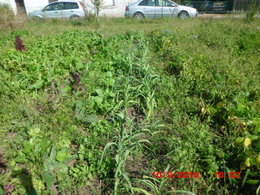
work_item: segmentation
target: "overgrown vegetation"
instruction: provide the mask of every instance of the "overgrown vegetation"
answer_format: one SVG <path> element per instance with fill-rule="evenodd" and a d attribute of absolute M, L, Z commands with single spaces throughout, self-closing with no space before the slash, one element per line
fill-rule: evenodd
<path fill-rule="evenodd" d="M 14 19 L 14 15 L 11 9 L 8 4 L 1 4 L 0 2 L 0 26 L 7 24 L 5 23 L 9 23 Z"/>
<path fill-rule="evenodd" d="M 260 146 L 259 56 L 260 46 L 259 19 L 248 25 L 238 18 L 235 22 L 229 19 L 160 20 L 147 20 L 135 21 L 118 19 L 109 21 L 106 25 L 121 28 L 112 35 L 103 22 L 100 26 L 103 32 L 89 31 L 92 24 L 75 25 L 75 21 L 49 21 L 41 23 L 31 22 L 25 24 L 25 29 L 17 29 L 1 35 L 0 42 L 4 49 L 0 53 L 0 142 L 0 192 L 16 194 L 34 193 L 43 194 L 184 194 L 253 194 L 259 192 Z M 188 172 L 198 172 L 200 176 L 196 178 L 152 178 L 152 173 L 157 171 Z M 214 172 L 240 172 L 240 178 L 214 178 Z M 48 33 L 53 28 L 66 24 L 68 29 L 62 28 L 59 33 Z M 121 26 L 134 29 L 145 28 L 145 33 L 141 30 L 122 32 Z M 46 27 L 41 33 L 36 30 L 41 25 Z M 163 30 L 156 30 L 160 24 Z"/>
<path fill-rule="evenodd" d="M 249 9 L 246 16 L 247 21 L 250 22 L 254 19 L 254 15 L 255 16 L 257 11 L 256 4 L 256 0 L 251 0 L 250 4 L 249 5 Z"/>

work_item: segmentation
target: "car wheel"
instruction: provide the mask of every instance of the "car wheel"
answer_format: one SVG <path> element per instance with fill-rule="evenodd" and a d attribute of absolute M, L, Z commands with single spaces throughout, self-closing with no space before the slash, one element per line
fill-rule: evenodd
<path fill-rule="evenodd" d="M 144 17 L 144 15 L 142 13 L 138 12 L 134 14 L 134 17 L 139 20 L 139 19 L 143 19 Z"/>
<path fill-rule="evenodd" d="M 75 19 L 79 19 L 79 16 L 77 15 L 72 15 L 70 18 L 70 19 L 75 20 Z"/>
<path fill-rule="evenodd" d="M 187 11 L 181 11 L 180 13 L 179 11 L 178 17 L 182 19 L 189 17 L 189 15 Z"/>
<path fill-rule="evenodd" d="M 43 19 L 43 18 L 37 16 L 33 16 L 32 19 L 36 21 L 39 21 Z"/>

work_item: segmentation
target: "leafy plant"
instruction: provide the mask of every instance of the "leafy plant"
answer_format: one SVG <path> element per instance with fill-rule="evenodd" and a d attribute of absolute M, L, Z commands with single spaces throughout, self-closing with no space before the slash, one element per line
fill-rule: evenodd
<path fill-rule="evenodd" d="M 133 155 L 133 153 L 136 149 L 140 148 L 142 143 L 148 143 L 150 142 L 146 139 L 140 139 L 140 138 L 143 134 L 143 133 L 133 129 L 133 122 L 130 120 L 121 115 L 118 116 L 122 119 L 120 120 L 126 120 L 126 124 L 128 127 L 127 129 L 123 128 L 123 126 L 118 127 L 117 132 L 118 130 L 118 134 L 114 139 L 115 141 L 107 143 L 104 149 L 100 163 L 101 164 L 102 164 L 104 156 L 104 155 L 109 152 L 107 151 L 113 149 L 112 147 L 114 147 L 116 151 L 115 157 L 116 167 L 114 179 L 115 179 L 114 190 L 114 194 L 120 194 L 121 189 L 123 189 L 129 192 L 133 193 L 133 191 L 131 181 L 126 171 L 126 166 L 127 158 L 131 155 Z"/>
<path fill-rule="evenodd" d="M 0 53 L 0 135 L 2 160 L 0 164 L 0 185 L 4 193 L 22 194 L 32 192 L 44 194 L 54 193 L 77 194 L 101 193 L 118 194 L 126 193 L 151 194 L 175 193 L 180 194 L 235 194 L 259 192 L 259 81 L 259 42 L 258 21 L 253 22 L 249 25 L 240 20 L 227 19 L 219 20 L 205 18 L 181 21 L 165 19 L 138 21 L 123 19 L 105 19 L 100 21 L 100 28 L 90 21 L 45 21 L 40 24 L 33 21 L 29 21 L 20 29 L 0 33 L 0 44 L 4 46 Z M 178 171 L 200 172 L 200 177 L 195 180 L 180 180 L 153 179 L 145 177 L 156 170 L 161 171 L 166 167 Z M 240 178 L 228 178 L 218 179 L 213 176 L 213 172 L 234 172 L 240 172 Z M 22 49 L 26 48 L 26 52 L 18 52 L 14 47 L 14 39 L 21 36 L 23 41 L 17 40 L 18 47 Z M 39 24 L 43 30 L 38 32 Z"/>

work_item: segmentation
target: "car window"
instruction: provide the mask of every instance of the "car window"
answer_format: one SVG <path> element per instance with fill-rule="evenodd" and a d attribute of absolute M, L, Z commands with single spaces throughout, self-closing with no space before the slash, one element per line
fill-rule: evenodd
<path fill-rule="evenodd" d="M 165 6 L 165 1 L 163 0 L 156 0 L 156 6 Z"/>
<path fill-rule="evenodd" d="M 75 2 L 64 2 L 64 9 L 78 9 L 79 8 L 77 3 Z"/>
<path fill-rule="evenodd" d="M 159 7 L 160 6 L 169 7 L 173 7 L 173 5 L 174 3 L 170 1 L 166 0 L 157 0 L 158 2 Z"/>
<path fill-rule="evenodd" d="M 173 7 L 177 6 L 177 4 L 171 1 L 167 0 L 165 0 L 166 2 L 166 6 Z"/>
<path fill-rule="evenodd" d="M 143 0 L 143 1 L 139 3 L 139 6 L 155 6 L 155 0 Z"/>
<path fill-rule="evenodd" d="M 62 3 L 54 3 L 50 5 L 49 5 L 43 9 L 45 10 L 43 11 L 50 11 L 61 10 L 63 8 Z"/>

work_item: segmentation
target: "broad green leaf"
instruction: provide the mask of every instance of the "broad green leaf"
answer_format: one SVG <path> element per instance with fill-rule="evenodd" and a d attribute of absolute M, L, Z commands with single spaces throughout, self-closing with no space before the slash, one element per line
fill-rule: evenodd
<path fill-rule="evenodd" d="M 88 123 L 94 122 L 98 120 L 98 117 L 95 115 L 86 115 L 85 117 L 81 118 L 81 121 Z"/>
<path fill-rule="evenodd" d="M 50 189 L 52 187 L 56 180 L 54 174 L 46 172 L 42 174 L 42 178 L 43 180 L 46 184 L 48 189 Z"/>
<path fill-rule="evenodd" d="M 24 153 L 27 155 L 31 153 L 33 148 L 33 145 L 28 142 L 26 142 L 22 145 L 24 146 L 23 150 L 23 154 Z"/>
<path fill-rule="evenodd" d="M 59 162 L 63 162 L 68 156 L 69 155 L 68 152 L 64 151 L 61 151 L 57 152 L 56 160 L 61 161 Z"/>
<path fill-rule="evenodd" d="M 31 128 L 28 133 L 30 133 L 28 134 L 32 137 L 35 137 L 39 135 L 41 131 L 39 127 L 34 127 L 36 128 Z"/>
<path fill-rule="evenodd" d="M 256 180 L 250 179 L 246 181 L 246 183 L 254 185 L 258 184 L 260 181 L 260 180 Z"/>
<path fill-rule="evenodd" d="M 41 78 L 40 80 L 37 80 L 33 85 L 29 86 L 29 89 L 38 89 L 42 87 L 44 82 Z"/>
<path fill-rule="evenodd" d="M 67 172 L 68 170 L 68 165 L 64 163 L 56 162 L 55 165 L 55 169 L 58 169 L 63 172 Z"/>
<path fill-rule="evenodd" d="M 50 156 L 49 158 L 50 162 L 55 160 L 57 152 L 56 151 L 55 147 L 53 145 Z"/>
<path fill-rule="evenodd" d="M 244 141 L 244 146 L 247 147 L 250 145 L 251 145 L 252 141 L 250 138 L 246 138 Z"/>
<path fill-rule="evenodd" d="M 100 105 L 101 103 L 102 105 L 103 99 L 103 98 L 98 96 L 94 96 L 96 97 L 93 97 L 93 99 L 96 103 Z"/>
<path fill-rule="evenodd" d="M 104 92 L 102 89 L 97 89 L 95 90 L 96 92 L 99 96 L 103 96 Z"/>

